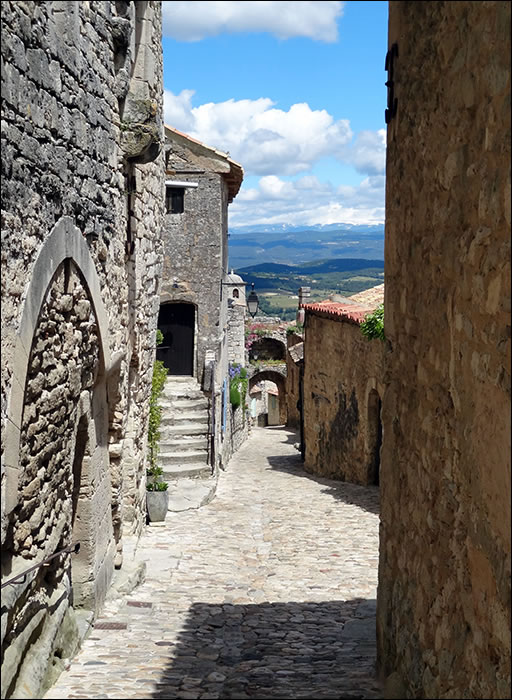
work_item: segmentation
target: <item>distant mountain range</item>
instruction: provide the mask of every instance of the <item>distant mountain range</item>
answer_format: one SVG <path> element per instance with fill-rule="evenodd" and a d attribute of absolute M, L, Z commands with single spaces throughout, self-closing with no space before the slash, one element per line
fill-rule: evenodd
<path fill-rule="evenodd" d="M 261 225 L 251 225 L 229 228 L 229 233 L 236 235 L 238 234 L 251 233 L 295 233 L 309 231 L 346 231 L 370 233 L 384 233 L 384 224 L 360 224 L 338 223 L 332 224 L 320 224 L 296 226 L 285 224 Z"/>
<path fill-rule="evenodd" d="M 384 261 L 380 259 L 352 258 L 337 258 L 339 259 L 315 260 L 293 265 L 270 262 L 235 268 L 249 287 L 253 284 L 259 298 L 261 311 L 271 315 L 277 315 L 286 320 L 294 319 L 297 309 L 297 294 L 300 287 L 309 286 L 311 290 L 311 301 L 323 300 L 334 294 L 348 296 L 383 283 L 384 279 Z"/>
<path fill-rule="evenodd" d="M 229 244 L 229 267 L 238 268 L 261 263 L 282 263 L 290 265 L 300 265 L 316 259 L 351 258 L 384 260 L 384 225 L 359 225 L 341 224 L 318 225 L 302 227 L 288 225 L 248 226 L 230 229 Z"/>

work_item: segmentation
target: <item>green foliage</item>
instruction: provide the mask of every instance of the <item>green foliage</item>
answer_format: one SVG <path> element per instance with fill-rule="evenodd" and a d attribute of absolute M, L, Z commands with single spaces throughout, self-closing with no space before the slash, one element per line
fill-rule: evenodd
<path fill-rule="evenodd" d="M 288 327 L 286 331 L 287 335 L 297 334 L 299 335 L 303 333 L 304 327 L 302 324 L 297 324 L 289 326 Z"/>
<path fill-rule="evenodd" d="M 152 473 L 151 478 L 147 482 L 146 487 L 147 491 L 153 492 L 154 490 L 159 492 L 168 490 L 168 483 L 160 479 L 163 473 L 162 469 L 158 467 L 155 467 L 151 470 L 154 472 L 159 472 L 158 474 Z M 149 474 L 150 469 L 147 473 Z"/>
<path fill-rule="evenodd" d="M 250 364 L 258 368 L 273 366 L 282 366 L 286 365 L 286 360 L 273 359 L 255 360 L 250 360 Z"/>
<path fill-rule="evenodd" d="M 235 410 L 239 405 L 246 406 L 246 397 L 248 389 L 248 381 L 247 370 L 237 363 L 230 364 L 229 371 L 230 383 L 229 387 L 230 403 Z"/>
<path fill-rule="evenodd" d="M 168 372 L 162 361 L 155 360 L 153 368 L 152 387 L 150 399 L 149 414 L 148 440 L 149 458 L 149 467 L 147 471 L 148 482 L 147 483 L 147 490 L 152 491 L 162 491 L 167 489 L 167 483 L 162 481 L 161 478 L 163 472 L 161 468 L 157 466 L 158 445 L 160 437 L 161 409 L 159 403 L 159 399 L 163 389 Z M 156 345 L 163 343 L 163 335 L 159 329 L 156 333 Z"/>
<path fill-rule="evenodd" d="M 376 339 L 385 340 L 384 327 L 384 305 L 380 304 L 373 313 L 367 315 L 364 320 L 360 325 L 360 330 L 367 340 Z"/>
<path fill-rule="evenodd" d="M 239 387 L 230 383 L 230 402 L 232 406 L 232 407 L 236 409 L 241 403 L 241 399 Z"/>

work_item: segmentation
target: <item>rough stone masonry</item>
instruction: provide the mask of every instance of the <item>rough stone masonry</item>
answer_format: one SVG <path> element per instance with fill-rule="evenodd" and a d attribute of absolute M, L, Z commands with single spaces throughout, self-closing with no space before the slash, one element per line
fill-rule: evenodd
<path fill-rule="evenodd" d="M 82 545 L 78 555 L 60 555 L 2 591 L 2 697 L 38 697 L 76 648 L 80 635 L 75 610 L 80 608 L 93 617 L 102 606 L 115 566 L 122 566 L 123 527 L 137 533 L 144 523 L 146 429 L 158 303 L 163 205 L 161 10 L 160 2 L 2 2 L 2 376 L 2 583 L 77 541 Z"/>
<path fill-rule="evenodd" d="M 396 697 L 465 698 L 510 698 L 510 349 L 510 2 L 390 2 L 389 47 L 399 46 L 393 72 L 398 111 L 388 125 L 386 178 L 385 329 L 388 345 L 383 406 L 383 444 L 381 462 L 381 530 L 377 633 L 381 672 L 390 678 Z"/>

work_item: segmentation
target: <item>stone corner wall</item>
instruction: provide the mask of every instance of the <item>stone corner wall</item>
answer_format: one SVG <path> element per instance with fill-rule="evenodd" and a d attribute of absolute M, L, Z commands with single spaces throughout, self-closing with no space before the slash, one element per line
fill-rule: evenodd
<path fill-rule="evenodd" d="M 328 318 L 307 310 L 305 324 L 303 395 L 305 470 L 320 475 L 366 485 L 378 483 L 378 429 L 379 415 L 378 397 L 383 395 L 383 382 L 385 345 L 379 340 L 366 341 L 357 324 L 338 319 Z"/>
<path fill-rule="evenodd" d="M 300 426 L 300 412 L 298 407 L 298 403 L 300 398 L 300 388 L 301 374 L 303 363 L 296 363 L 290 355 L 289 349 L 303 341 L 303 336 L 293 333 L 287 335 L 286 368 L 287 366 L 286 387 L 287 421 L 287 426 L 297 430 Z"/>
<path fill-rule="evenodd" d="M 406 694 L 399 697 L 510 697 L 510 398 L 510 2 L 468 2 L 390 3 L 389 46 L 397 42 L 399 54 L 394 63 L 395 96 L 398 101 L 397 115 L 388 125 L 385 259 L 386 269 L 385 329 L 391 351 L 388 357 L 383 411 L 384 423 L 381 489 L 381 530 L 377 626 L 379 670 Z"/>

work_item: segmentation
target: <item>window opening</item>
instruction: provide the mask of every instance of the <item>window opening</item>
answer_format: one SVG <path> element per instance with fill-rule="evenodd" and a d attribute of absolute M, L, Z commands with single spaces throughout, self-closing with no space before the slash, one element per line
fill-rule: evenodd
<path fill-rule="evenodd" d="M 166 212 L 176 214 L 184 212 L 184 198 L 185 188 L 176 187 L 172 187 L 168 186 L 166 189 Z"/>

